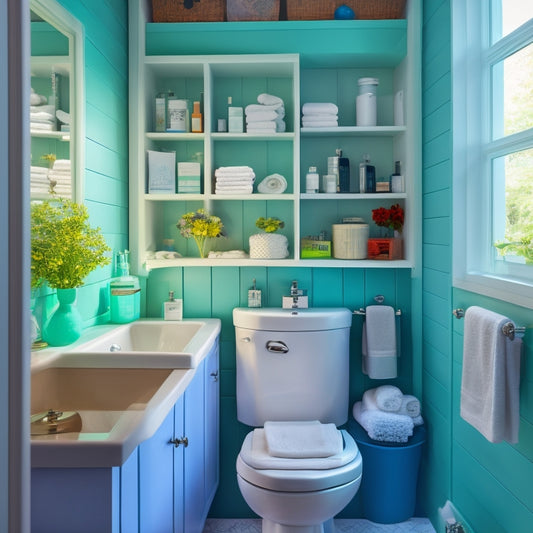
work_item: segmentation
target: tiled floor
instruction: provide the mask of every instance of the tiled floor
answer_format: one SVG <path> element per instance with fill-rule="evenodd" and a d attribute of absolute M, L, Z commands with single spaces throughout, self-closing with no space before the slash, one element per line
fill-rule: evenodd
<path fill-rule="evenodd" d="M 413 518 L 398 524 L 391 524 L 387 525 L 374 523 L 363 519 L 339 519 L 335 520 L 335 525 L 338 533 L 435 533 L 435 530 L 428 519 L 422 518 Z M 261 519 L 208 519 L 204 529 L 204 533 L 261 533 Z"/>

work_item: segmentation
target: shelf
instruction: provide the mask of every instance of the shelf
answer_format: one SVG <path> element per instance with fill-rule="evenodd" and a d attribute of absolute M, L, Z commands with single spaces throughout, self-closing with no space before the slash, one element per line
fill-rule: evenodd
<path fill-rule="evenodd" d="M 289 193 L 285 194 L 264 194 L 258 193 L 250 194 L 218 195 L 213 193 L 211 194 L 145 194 L 144 197 L 146 201 L 195 201 L 216 200 L 262 201 L 280 200 L 283 201 L 294 201 L 295 195 Z"/>
<path fill-rule="evenodd" d="M 30 130 L 31 137 L 39 138 L 43 138 L 54 139 L 65 142 L 70 142 L 70 132 L 52 131 L 48 131 L 34 130 Z"/>
<path fill-rule="evenodd" d="M 211 138 L 216 141 L 230 141 L 234 140 L 241 141 L 293 141 L 295 137 L 295 132 L 289 132 L 269 134 L 241 133 L 217 133 L 210 133 Z"/>
<path fill-rule="evenodd" d="M 407 260 L 396 260 L 392 261 L 382 260 L 351 260 L 329 259 L 281 259 L 277 260 L 259 259 L 226 259 L 178 258 L 180 259 L 146 260 L 145 267 L 147 271 L 160 268 L 183 267 L 218 267 L 222 266 L 241 267 L 259 267 L 263 266 L 270 267 L 274 266 L 285 267 L 307 267 L 330 268 L 334 267 L 339 268 L 412 268 L 413 265 Z"/>
<path fill-rule="evenodd" d="M 309 137 L 316 136 L 353 136 L 376 137 L 389 137 L 404 133 L 406 130 L 406 126 L 382 126 L 368 127 L 346 126 L 341 126 L 334 128 L 317 128 L 301 127 L 300 132 L 301 136 Z"/>
<path fill-rule="evenodd" d="M 146 138 L 151 140 L 168 141 L 203 141 L 205 137 L 205 133 L 189 133 L 167 132 L 146 132 Z"/>
<path fill-rule="evenodd" d="M 408 197 L 406 193 L 300 193 L 300 199 L 317 201 L 324 200 L 352 200 L 356 201 L 380 199 L 404 199 Z"/>

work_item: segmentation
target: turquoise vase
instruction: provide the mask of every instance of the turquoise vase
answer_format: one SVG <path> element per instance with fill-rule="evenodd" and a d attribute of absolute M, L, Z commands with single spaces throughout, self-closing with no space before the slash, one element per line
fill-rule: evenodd
<path fill-rule="evenodd" d="M 51 346 L 65 346 L 74 342 L 80 337 L 82 330 L 82 324 L 81 317 L 76 306 L 77 288 L 70 289 L 57 289 L 57 297 L 59 304 L 46 324 L 43 331 L 43 339 Z"/>

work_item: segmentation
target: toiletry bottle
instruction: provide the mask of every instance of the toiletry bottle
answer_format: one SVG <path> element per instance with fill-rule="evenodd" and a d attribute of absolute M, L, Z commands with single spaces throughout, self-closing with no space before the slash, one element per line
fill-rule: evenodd
<path fill-rule="evenodd" d="M 118 252 L 115 257 L 115 271 L 116 277 L 110 281 L 110 321 L 113 323 L 128 323 L 140 318 L 140 284 L 138 278 L 130 275 L 129 268 L 129 250 L 123 252 Z"/>
<path fill-rule="evenodd" d="M 310 166 L 308 172 L 306 176 L 306 193 L 318 193 L 319 189 L 319 175 L 315 166 Z"/>
<path fill-rule="evenodd" d="M 391 176 L 391 192 L 396 193 L 400 193 L 404 192 L 404 178 L 401 171 L 401 162 L 396 160 L 395 165 L 395 172 Z"/>
<path fill-rule="evenodd" d="M 369 164 L 370 162 L 370 157 L 368 154 L 364 154 L 364 159 L 359 166 L 359 193 L 371 193 L 375 192 L 375 167 Z"/>
<path fill-rule="evenodd" d="M 183 303 L 182 299 L 174 299 L 174 291 L 169 291 L 169 297 L 168 301 L 164 302 L 164 320 L 173 321 L 178 321 L 182 320 L 183 316 Z"/>
<path fill-rule="evenodd" d="M 159 132 L 163 132 L 166 130 L 167 100 L 167 95 L 164 93 L 158 93 L 155 98 L 154 123 L 154 131 Z"/>
<path fill-rule="evenodd" d="M 200 110 L 200 102 L 195 100 L 194 104 L 194 108 L 193 112 L 191 116 L 191 133 L 203 133 L 203 119 L 202 114 Z"/>
<path fill-rule="evenodd" d="M 331 191 L 331 184 L 329 184 L 329 189 L 326 190 L 326 186 L 324 183 L 324 191 L 329 193 L 334 192 L 339 192 L 339 157 L 338 153 L 334 156 L 328 157 L 328 168 L 327 175 L 331 175 L 335 176 L 335 191 Z"/>
<path fill-rule="evenodd" d="M 338 192 L 343 193 L 347 193 L 351 192 L 350 177 L 349 159 L 345 157 L 342 157 L 342 150 L 337 148 L 336 152 L 338 156 L 338 165 L 339 181 L 339 185 Z"/>
<path fill-rule="evenodd" d="M 249 289 L 248 294 L 248 307 L 253 308 L 257 308 L 261 307 L 261 290 L 256 289 L 256 281 L 257 280 L 253 279 L 253 284 L 251 288 Z"/>
<path fill-rule="evenodd" d="M 232 97 L 228 97 L 228 132 L 233 133 L 243 133 L 244 129 L 243 122 L 243 107 L 236 107 L 232 105 Z"/>

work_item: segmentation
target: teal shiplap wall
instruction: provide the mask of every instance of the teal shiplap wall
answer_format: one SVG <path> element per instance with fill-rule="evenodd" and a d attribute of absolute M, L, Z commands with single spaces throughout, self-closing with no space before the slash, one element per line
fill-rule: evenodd
<path fill-rule="evenodd" d="M 85 77 L 85 161 L 84 188 L 85 203 L 89 210 L 91 225 L 100 226 L 108 244 L 115 251 L 122 250 L 128 247 L 128 57 L 127 2 L 123 0 L 112 0 L 99 2 L 72 0 L 59 0 L 60 4 L 82 23 L 84 29 Z M 87 279 L 85 284 L 78 292 L 78 305 L 85 327 L 106 319 L 108 305 L 108 283 L 112 273 L 111 264 L 93 272 Z M 39 299 L 36 309 L 44 322 L 55 303 L 55 294 L 49 294 Z"/>
<path fill-rule="evenodd" d="M 533 353 L 531 332 L 526 333 L 522 363 L 520 401 L 520 436 L 517 446 L 506 443 L 492 444 L 460 417 L 460 389 L 462 369 L 463 321 L 453 318 L 452 309 L 479 305 L 508 316 L 520 325 L 532 325 L 533 311 L 465 291 L 452 289 L 451 273 L 452 253 L 452 171 L 451 26 L 451 6 L 449 0 L 424 0 L 423 52 L 423 333 L 423 403 L 430 444 L 426 458 L 427 463 L 423 483 L 426 500 L 425 504 L 434 523 L 438 524 L 437 511 L 447 499 L 451 500 L 475 533 L 530 533 L 533 522 L 533 492 L 530 487 L 533 476 Z"/>
<path fill-rule="evenodd" d="M 221 344 L 221 451 L 221 470 L 220 485 L 209 516 L 224 518 L 248 517 L 253 515 L 241 496 L 236 480 L 235 461 L 245 436 L 250 429 L 237 421 L 235 393 L 235 335 L 232 320 L 233 307 L 247 306 L 247 292 L 254 278 L 262 292 L 263 306 L 281 307 L 282 295 L 287 294 L 292 279 L 298 280 L 299 286 L 309 290 L 310 307 L 345 306 L 352 310 L 372 304 L 375 294 L 385 295 L 386 303 L 402 310 L 401 325 L 402 344 L 398 379 L 386 381 L 398 386 L 406 392 L 412 391 L 411 294 L 410 270 L 396 269 L 286 268 L 246 267 L 201 267 L 197 268 L 172 268 L 151 271 L 147 281 L 147 315 L 151 317 L 161 317 L 162 304 L 168 297 L 169 290 L 173 290 L 176 296 L 184 300 L 184 317 L 219 317 L 222 321 Z M 354 317 L 351 334 L 350 359 L 350 406 L 361 397 L 364 390 L 378 385 L 383 382 L 370 380 L 361 373 L 361 318 Z M 357 496 L 341 515 L 353 518 L 361 516 L 360 502 Z"/>

